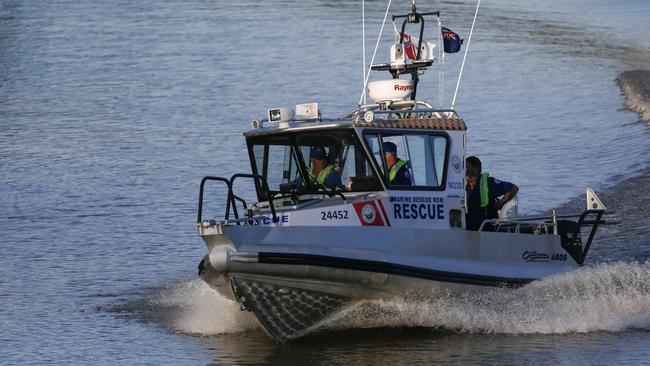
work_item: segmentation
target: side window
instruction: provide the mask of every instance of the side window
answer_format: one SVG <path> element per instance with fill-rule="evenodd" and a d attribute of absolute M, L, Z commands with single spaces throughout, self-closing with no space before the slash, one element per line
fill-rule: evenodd
<path fill-rule="evenodd" d="M 379 165 L 381 167 L 383 167 L 382 159 L 380 153 L 381 155 L 381 151 L 379 145 L 379 139 L 378 135 L 374 134 L 367 134 L 366 137 L 366 142 L 368 146 L 369 151 L 371 152 L 375 160 Z"/>
<path fill-rule="evenodd" d="M 406 143 L 409 152 L 408 157 L 409 167 L 411 170 L 411 180 L 414 186 L 437 186 L 438 182 L 434 179 L 431 178 L 436 176 L 430 167 L 427 163 L 430 152 L 427 145 L 428 135 L 405 135 Z"/>
<path fill-rule="evenodd" d="M 366 140 L 372 152 L 386 179 L 393 188 L 412 187 L 442 188 L 445 171 L 445 160 L 447 152 L 447 138 L 441 135 L 417 133 L 383 133 L 379 135 L 373 134 L 366 134 Z M 383 160 L 381 154 L 380 143 L 384 152 Z"/>
<path fill-rule="evenodd" d="M 408 160 L 407 157 L 407 153 L 405 145 L 406 139 L 407 138 L 403 135 L 399 135 L 395 136 L 385 135 L 387 136 L 382 136 L 383 138 L 383 143 L 387 142 L 392 143 L 396 145 L 397 151 L 396 153 L 398 158 Z"/>
<path fill-rule="evenodd" d="M 433 136 L 433 135 L 429 137 L 431 141 L 431 145 L 433 146 L 435 177 L 437 181 L 437 185 L 442 185 L 443 183 L 445 168 L 445 162 L 447 146 L 447 139 L 442 136 Z"/>

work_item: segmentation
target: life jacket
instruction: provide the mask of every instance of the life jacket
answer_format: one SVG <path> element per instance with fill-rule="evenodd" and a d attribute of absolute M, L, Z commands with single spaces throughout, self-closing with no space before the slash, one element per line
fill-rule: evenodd
<path fill-rule="evenodd" d="M 389 172 L 389 182 L 392 182 L 397 176 L 399 170 L 403 167 L 407 165 L 407 162 L 403 160 L 398 160 L 391 168 Z"/>
<path fill-rule="evenodd" d="M 313 166 L 308 169 L 309 176 L 318 183 L 323 185 L 325 181 L 334 168 L 334 166 L 330 164 L 330 165 L 326 166 L 323 170 L 321 170 L 317 177 L 313 177 Z"/>
<path fill-rule="evenodd" d="M 486 173 L 481 173 L 479 182 L 480 194 L 480 207 L 486 209 L 489 203 L 489 194 L 488 181 L 489 173 L 485 172 Z"/>

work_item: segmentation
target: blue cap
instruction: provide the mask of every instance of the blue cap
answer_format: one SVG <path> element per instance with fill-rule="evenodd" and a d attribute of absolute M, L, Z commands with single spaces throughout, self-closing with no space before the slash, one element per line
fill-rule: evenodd
<path fill-rule="evenodd" d="M 383 145 L 383 149 L 384 153 L 397 153 L 397 145 L 391 142 L 384 142 Z"/>
<path fill-rule="evenodd" d="M 321 146 L 312 146 L 310 150 L 310 159 L 322 159 L 326 158 L 327 154 L 326 150 Z"/>

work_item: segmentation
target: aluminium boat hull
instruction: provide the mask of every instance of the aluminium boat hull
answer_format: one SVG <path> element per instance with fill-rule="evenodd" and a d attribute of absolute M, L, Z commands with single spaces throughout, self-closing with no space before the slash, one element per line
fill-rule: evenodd
<path fill-rule="evenodd" d="M 463 230 L 376 228 L 361 230 L 350 228 L 292 227 L 254 227 L 223 226 L 217 225 L 202 230 L 202 236 L 210 251 L 199 265 L 199 274 L 203 280 L 222 294 L 240 303 L 243 309 L 252 311 L 270 335 L 281 342 L 304 335 L 317 328 L 320 323 L 346 306 L 366 299 L 387 298 L 420 291 L 430 293 L 437 290 L 450 291 L 470 291 L 491 286 L 518 287 L 539 278 L 572 270 L 579 265 L 568 256 L 554 256 L 555 253 L 565 253 L 557 236 L 505 233 L 470 232 Z M 552 261 L 554 257 L 568 258 L 564 261 Z"/>

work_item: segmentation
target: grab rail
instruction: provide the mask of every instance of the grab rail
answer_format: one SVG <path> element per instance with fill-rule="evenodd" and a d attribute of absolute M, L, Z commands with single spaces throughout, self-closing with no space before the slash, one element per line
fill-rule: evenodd
<path fill-rule="evenodd" d="M 197 222 L 199 225 L 202 221 L 203 200 L 204 192 L 204 186 L 207 181 L 220 181 L 226 184 L 228 188 L 228 192 L 230 193 L 232 191 L 232 187 L 231 183 L 228 179 L 220 177 L 210 176 L 205 176 L 201 181 L 200 185 L 199 196 L 198 211 L 197 218 Z M 229 215 L 231 200 L 229 193 L 228 197 L 226 205 L 226 212 L 225 219 L 227 220 Z"/>
<path fill-rule="evenodd" d="M 578 247 L 574 250 L 568 250 L 563 241 L 563 246 L 579 265 L 583 264 L 594 238 L 599 225 L 605 225 L 620 224 L 619 220 L 604 220 L 602 216 L 614 213 L 598 209 L 588 209 L 580 214 L 558 215 L 538 217 L 518 218 L 515 220 L 509 220 L 487 219 L 482 222 L 478 231 L 484 231 L 485 226 L 489 224 L 494 226 L 497 232 L 502 232 L 501 229 L 505 229 L 508 233 L 512 227 L 515 233 L 519 233 L 523 225 L 537 226 L 540 230 L 543 224 L 544 232 L 535 230 L 534 233 L 543 234 L 553 234 L 557 235 L 557 218 L 578 218 L 574 228 L 571 232 L 573 238 L 582 238 L 580 230 L 584 227 L 589 227 L 589 235 L 583 247 Z M 553 229 L 549 231 L 549 226 Z"/>
<path fill-rule="evenodd" d="M 238 173 L 233 175 L 230 179 L 222 178 L 224 177 L 207 176 L 202 179 L 200 184 L 198 210 L 197 215 L 197 224 L 201 224 L 202 220 L 203 202 L 205 183 L 208 181 L 219 181 L 225 183 L 228 189 L 224 219 L 227 223 L 230 217 L 230 210 L 232 209 L 235 220 L 239 220 L 239 215 L 235 201 L 239 201 L 243 206 L 245 211 L 247 208 L 246 201 L 240 197 L 234 194 L 233 188 L 234 186 L 234 181 L 238 178 L 250 178 L 259 182 L 260 186 L 267 196 L 269 201 L 269 205 L 272 215 L 272 219 L 274 223 L 279 221 L 275 209 L 272 196 L 270 193 L 267 181 L 261 175 L 255 174 Z M 240 221 L 236 221 L 238 226 Z"/>
<path fill-rule="evenodd" d="M 417 100 L 413 101 L 410 100 L 406 101 L 391 102 L 389 106 L 398 107 L 410 107 L 413 109 L 381 109 L 381 105 L 376 103 L 359 106 L 341 117 L 344 119 L 356 117 L 363 119 L 364 113 L 367 111 L 372 111 L 377 115 L 387 115 L 389 119 L 394 114 L 398 113 L 411 114 L 419 114 L 439 117 L 441 118 L 448 115 L 451 118 L 459 119 L 458 113 L 453 109 L 442 109 L 434 108 L 429 104 L 425 102 Z M 424 106 L 424 108 L 419 108 L 419 106 Z"/>
<path fill-rule="evenodd" d="M 232 186 L 236 178 L 250 178 L 255 180 L 258 179 L 261 187 L 265 194 L 268 199 L 269 205 L 272 215 L 272 219 L 275 224 L 278 220 L 273 202 L 273 196 L 270 192 L 268 184 L 265 178 L 258 174 L 253 174 L 239 173 L 233 175 L 230 180 L 231 186 Z M 237 213 L 236 206 L 233 211 L 234 211 L 235 219 L 239 218 Z M 231 189 L 229 193 L 229 198 L 232 193 L 232 189 Z"/>
<path fill-rule="evenodd" d="M 548 225 L 553 225 L 552 221 L 555 216 L 556 219 L 569 218 L 578 218 L 578 222 L 583 226 L 604 224 L 606 225 L 619 224 L 621 221 L 615 220 L 605 221 L 602 216 L 615 214 L 615 211 L 609 211 L 590 209 L 578 214 L 569 214 L 550 216 L 522 217 L 518 217 L 515 219 L 484 219 L 477 231 L 483 231 L 484 226 L 487 224 L 495 225 L 510 224 L 515 224 L 519 225 L 544 223 Z M 592 214 L 599 214 L 596 220 L 586 220 L 586 217 Z"/>

